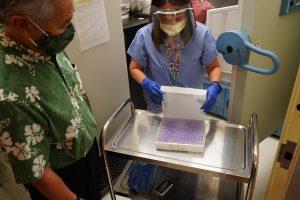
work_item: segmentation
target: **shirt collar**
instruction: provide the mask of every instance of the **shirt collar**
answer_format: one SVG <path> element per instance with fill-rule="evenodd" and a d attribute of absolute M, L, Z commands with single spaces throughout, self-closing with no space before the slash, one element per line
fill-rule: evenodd
<path fill-rule="evenodd" d="M 4 48 L 11 49 L 15 51 L 17 53 L 22 54 L 22 56 L 27 58 L 33 62 L 39 63 L 40 62 L 44 62 L 51 61 L 51 56 L 45 56 L 42 54 L 26 47 L 23 45 L 13 40 L 2 33 L 0 33 L 0 46 L 2 46 Z"/>

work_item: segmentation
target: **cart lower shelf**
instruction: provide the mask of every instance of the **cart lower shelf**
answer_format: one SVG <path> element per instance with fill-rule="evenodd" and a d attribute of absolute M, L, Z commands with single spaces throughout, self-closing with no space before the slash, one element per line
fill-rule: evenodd
<path fill-rule="evenodd" d="M 162 167 L 158 167 L 157 174 L 153 188 L 149 193 L 141 194 L 135 192 L 129 189 L 127 185 L 128 173 L 133 162 L 129 161 L 114 186 L 116 194 L 127 197 L 132 199 L 143 200 L 155 200 L 159 199 L 164 200 L 184 200 L 182 199 L 191 200 L 225 200 L 223 199 L 238 200 L 243 199 L 243 184 L 235 181 L 227 180 L 214 177 L 208 175 L 198 174 Z M 165 193 L 162 197 L 157 191 L 162 182 L 166 181 L 166 180 L 174 185 L 168 189 Z"/>

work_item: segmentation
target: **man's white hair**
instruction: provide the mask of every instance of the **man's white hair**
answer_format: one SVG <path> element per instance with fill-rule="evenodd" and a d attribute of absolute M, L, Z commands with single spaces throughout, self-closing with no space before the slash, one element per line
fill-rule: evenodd
<path fill-rule="evenodd" d="M 29 17 L 35 21 L 37 22 L 41 22 L 45 20 L 53 17 L 53 7 L 54 3 L 58 0 L 0 0 L 0 23 L 5 24 L 9 24 L 10 22 L 10 17 L 14 15 L 20 15 Z"/>

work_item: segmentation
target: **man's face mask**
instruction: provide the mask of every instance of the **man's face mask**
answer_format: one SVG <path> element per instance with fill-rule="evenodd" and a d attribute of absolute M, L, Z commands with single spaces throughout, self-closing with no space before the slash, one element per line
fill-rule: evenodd
<path fill-rule="evenodd" d="M 32 20 L 28 17 L 26 18 L 37 28 L 44 34 L 39 40 L 35 41 L 34 42 L 31 38 L 30 40 L 37 48 L 45 53 L 45 54 L 50 55 L 54 55 L 64 50 L 72 40 L 74 36 L 75 32 L 75 30 L 73 24 L 70 24 L 62 34 L 58 35 L 51 35 L 47 33 L 39 26 Z"/>

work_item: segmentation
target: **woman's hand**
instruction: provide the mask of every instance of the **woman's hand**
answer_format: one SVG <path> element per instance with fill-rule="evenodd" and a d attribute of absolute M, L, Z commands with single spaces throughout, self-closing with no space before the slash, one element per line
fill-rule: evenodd
<path fill-rule="evenodd" d="M 163 99 L 163 94 L 161 90 L 160 89 L 160 84 L 155 81 L 153 81 L 146 77 L 142 82 L 142 88 L 148 91 L 152 100 L 157 104 L 161 104 L 161 103 Z"/>
<path fill-rule="evenodd" d="M 210 83 L 207 89 L 206 100 L 202 106 L 201 108 L 204 112 L 208 112 L 211 108 L 215 102 L 217 98 L 217 95 L 222 91 L 221 87 L 217 81 L 213 81 L 215 82 Z"/>

